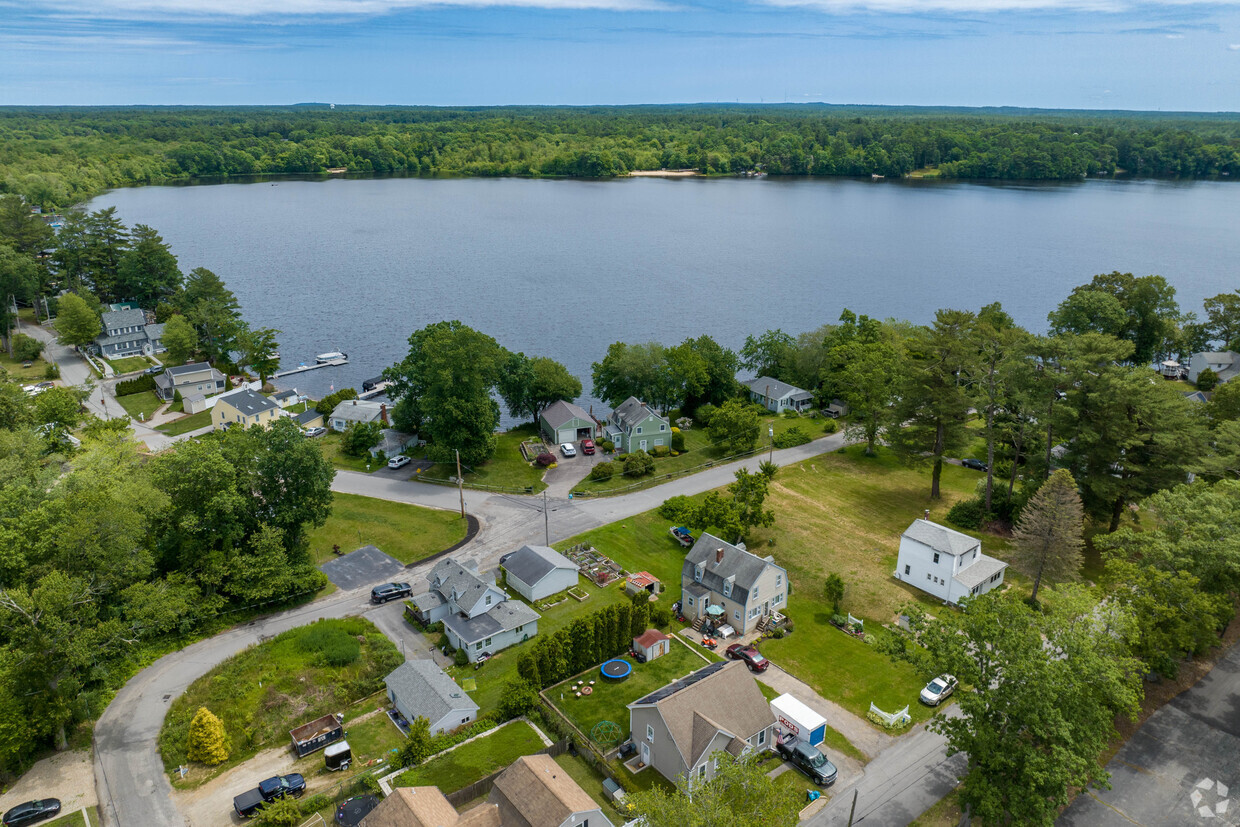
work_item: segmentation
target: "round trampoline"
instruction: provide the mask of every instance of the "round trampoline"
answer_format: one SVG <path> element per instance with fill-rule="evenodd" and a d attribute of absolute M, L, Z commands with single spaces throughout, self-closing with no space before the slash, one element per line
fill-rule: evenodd
<path fill-rule="evenodd" d="M 632 671 L 632 665 L 626 660 L 620 658 L 616 658 L 607 661 L 602 664 L 600 670 L 602 676 L 609 679 L 616 680 L 622 680 L 628 677 Z"/>

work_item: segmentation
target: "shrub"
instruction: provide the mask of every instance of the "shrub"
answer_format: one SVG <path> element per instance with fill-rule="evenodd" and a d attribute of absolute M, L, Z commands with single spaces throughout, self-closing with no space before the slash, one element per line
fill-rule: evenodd
<path fill-rule="evenodd" d="M 801 417 L 798 411 L 792 409 L 788 409 L 783 412 L 783 417 L 787 419 L 795 419 Z"/>
<path fill-rule="evenodd" d="M 289 797 L 282 799 L 278 799 L 263 806 L 259 812 L 254 823 L 260 827 L 297 827 L 304 819 L 300 802 L 293 798 Z"/>
<path fill-rule="evenodd" d="M 187 756 L 190 761 L 195 761 L 214 767 L 228 759 L 229 753 L 227 738 L 222 721 L 205 707 L 200 707 L 189 725 L 187 741 Z"/>
<path fill-rule="evenodd" d="M 841 627 L 847 627 L 847 619 L 844 615 L 836 613 L 831 616 L 831 624 Z"/>
<path fill-rule="evenodd" d="M 14 334 L 12 343 L 14 358 L 19 361 L 35 360 L 42 352 L 44 347 L 42 342 L 27 335 L 18 333 Z"/>
<path fill-rule="evenodd" d="M 155 390 L 156 386 L 155 377 L 145 374 L 133 379 L 118 382 L 115 387 L 115 395 L 119 397 L 129 395 Z"/>
<path fill-rule="evenodd" d="M 396 763 L 402 767 L 414 767 L 421 763 L 434 752 L 432 743 L 434 739 L 430 732 L 429 721 L 424 717 L 420 716 L 411 721 L 406 741 L 399 749 L 396 756 Z"/>
<path fill-rule="evenodd" d="M 969 529 L 978 529 L 986 518 L 984 504 L 980 498 L 974 498 L 957 502 L 948 512 L 947 520 L 960 528 Z"/>
<path fill-rule="evenodd" d="M 604 439 L 600 444 L 604 451 L 609 453 L 614 451 L 615 446 L 613 441 Z"/>
<path fill-rule="evenodd" d="M 659 628 L 665 628 L 670 625 L 672 618 L 672 614 L 669 607 L 659 604 L 652 604 L 650 610 L 650 621 L 652 626 Z"/>
<path fill-rule="evenodd" d="M 58 364 L 49 361 L 44 372 L 44 378 L 50 380 L 61 378 L 61 372 Z"/>
<path fill-rule="evenodd" d="M 783 432 L 776 435 L 773 439 L 774 446 L 781 449 L 795 446 L 805 444 L 811 441 L 811 437 L 801 429 L 799 425 L 793 425 Z"/>
<path fill-rule="evenodd" d="M 685 440 L 681 429 L 677 427 L 672 427 L 671 444 L 671 449 L 675 452 L 684 452 L 685 448 Z"/>
<path fill-rule="evenodd" d="M 508 681 L 504 689 L 496 711 L 501 719 L 506 721 L 526 714 L 539 705 L 539 696 L 534 687 L 527 681 L 521 678 L 515 678 Z"/>
<path fill-rule="evenodd" d="M 592 467 L 589 476 L 591 480 L 600 481 L 610 480 L 616 474 L 616 464 L 612 462 L 601 462 Z"/>
<path fill-rule="evenodd" d="M 454 663 L 459 667 L 468 666 L 469 660 L 467 652 L 462 647 L 455 650 L 453 657 Z"/>
<path fill-rule="evenodd" d="M 654 471 L 654 460 L 648 453 L 642 450 L 639 450 L 627 456 L 624 461 L 624 476 L 636 477 L 651 473 Z"/>
<path fill-rule="evenodd" d="M 706 403 L 698 407 L 694 415 L 694 421 L 700 427 L 704 428 L 709 427 L 710 422 L 714 414 L 718 409 L 714 404 Z"/>
<path fill-rule="evenodd" d="M 700 506 L 692 499 L 685 495 L 676 495 L 664 501 L 658 508 L 657 512 L 660 516 L 674 523 L 690 524 L 696 521 Z"/>
<path fill-rule="evenodd" d="M 1217 386 L 1219 378 L 1217 373 L 1208 367 L 1199 372 L 1197 383 L 1198 390 L 1205 392 L 1211 391 Z"/>
<path fill-rule="evenodd" d="M 660 446 L 654 446 L 651 451 L 652 456 L 659 458 L 663 458 L 669 456 L 672 450 L 667 446 L 658 445 Z"/>
<path fill-rule="evenodd" d="M 360 644 L 356 638 L 339 626 L 316 623 L 305 628 L 299 636 L 297 642 L 299 649 L 315 655 L 315 661 L 327 666 L 340 667 L 353 663 L 360 657 Z"/>
<path fill-rule="evenodd" d="M 839 428 L 839 424 L 837 420 L 830 418 L 825 420 L 823 431 L 828 434 L 833 434 L 837 432 Z"/>
<path fill-rule="evenodd" d="M 542 452 L 536 456 L 535 463 L 540 467 L 546 468 L 557 462 L 554 454 L 547 452 Z"/>

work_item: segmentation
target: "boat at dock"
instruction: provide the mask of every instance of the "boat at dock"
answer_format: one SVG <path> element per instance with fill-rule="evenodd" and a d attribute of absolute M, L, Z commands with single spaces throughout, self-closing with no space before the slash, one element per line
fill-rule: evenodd
<path fill-rule="evenodd" d="M 335 362 L 348 359 L 347 353 L 336 351 L 320 354 L 316 356 L 316 363 L 323 364 Z"/>

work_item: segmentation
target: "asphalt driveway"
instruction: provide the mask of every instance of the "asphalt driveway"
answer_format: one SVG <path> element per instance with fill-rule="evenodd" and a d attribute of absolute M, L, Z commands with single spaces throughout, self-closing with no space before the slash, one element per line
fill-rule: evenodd
<path fill-rule="evenodd" d="M 1240 825 L 1240 646 L 1236 646 L 1202 680 L 1154 714 L 1108 764 L 1112 790 L 1091 789 L 1083 792 L 1056 823 L 1065 827 L 1177 827 L 1181 825 Z"/>
<path fill-rule="evenodd" d="M 404 564 L 372 545 L 368 545 L 354 551 L 323 563 L 320 568 L 336 586 L 343 590 L 349 590 L 395 578 L 399 579 L 405 572 Z"/>

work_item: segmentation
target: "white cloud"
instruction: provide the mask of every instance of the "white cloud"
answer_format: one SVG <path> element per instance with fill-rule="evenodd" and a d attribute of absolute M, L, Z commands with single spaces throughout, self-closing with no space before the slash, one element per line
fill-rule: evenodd
<path fill-rule="evenodd" d="M 176 17 L 291 18 L 313 16 L 375 16 L 406 9 L 444 7 L 515 7 L 549 9 L 595 9 L 625 11 L 658 10 L 669 8 L 662 0 L 44 0 L 36 6 L 49 11 L 83 17 L 133 19 L 148 14 Z"/>
<path fill-rule="evenodd" d="M 1172 40 L 1179 40 L 1184 39 L 1184 34 L 1167 34 L 1165 37 Z"/>
<path fill-rule="evenodd" d="M 1234 43 L 1227 46 L 1228 49 L 1234 51 L 1240 51 L 1240 43 Z"/>
<path fill-rule="evenodd" d="M 831 13 L 869 12 L 892 13 L 988 13 L 1042 11 L 1055 12 L 1121 12 L 1156 6 L 1206 5 L 1221 6 L 1240 6 L 1240 0 L 1164 0 L 1154 4 L 1138 0 L 756 0 L 771 6 L 809 8 Z"/>

